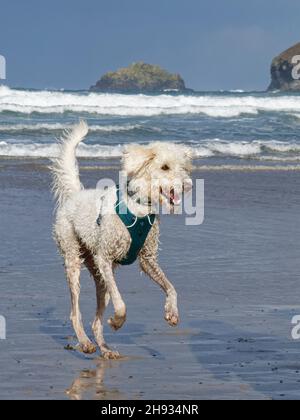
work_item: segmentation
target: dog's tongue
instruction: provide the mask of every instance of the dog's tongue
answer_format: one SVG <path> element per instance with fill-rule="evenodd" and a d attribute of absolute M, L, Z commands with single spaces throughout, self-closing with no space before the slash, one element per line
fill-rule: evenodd
<path fill-rule="evenodd" d="M 172 190 L 171 189 L 170 196 L 170 200 L 172 204 L 176 205 L 180 204 L 181 200 L 181 196 L 178 194 L 174 192 L 176 191 Z"/>

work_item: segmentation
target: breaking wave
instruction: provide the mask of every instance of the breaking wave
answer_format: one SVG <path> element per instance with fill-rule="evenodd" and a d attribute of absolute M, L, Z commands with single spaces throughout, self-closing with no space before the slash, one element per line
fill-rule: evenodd
<path fill-rule="evenodd" d="M 0 145 L 0 156 L 9 157 L 13 157 L 24 158 L 28 157 L 41 158 L 48 158 L 57 157 L 59 149 L 57 144 L 26 143 L 9 143 L 1 140 Z M 84 158 L 116 158 L 121 156 L 122 150 L 121 146 L 114 146 L 90 145 L 80 144 L 77 150 L 77 156 Z"/>
<path fill-rule="evenodd" d="M 265 142 L 261 141 L 245 142 L 228 142 L 216 139 L 191 145 L 193 152 L 195 158 L 227 157 L 246 159 L 254 158 L 258 160 L 283 161 L 296 161 L 300 160 L 300 144 L 273 141 Z M 0 156 L 5 157 L 15 157 L 24 158 L 28 157 L 41 158 L 48 158 L 57 156 L 58 152 L 58 146 L 54 143 L 44 143 L 24 142 L 22 143 L 13 140 L 9 141 L 0 141 Z M 123 146 L 119 145 L 115 145 L 87 144 L 83 143 L 78 146 L 77 156 L 83 158 L 118 158 L 122 155 Z"/>
<path fill-rule="evenodd" d="M 0 89 L 0 112 L 9 112 L 25 114 L 30 114 L 34 113 L 47 114 L 71 112 L 75 113 L 120 116 L 150 116 L 180 114 L 204 114 L 211 117 L 231 118 L 246 114 L 254 116 L 260 112 L 283 112 L 300 115 L 300 96 L 278 95 L 280 96 L 268 95 L 262 96 L 244 93 L 237 95 L 233 93 L 217 95 L 209 94 L 185 95 L 169 95 L 165 94 L 156 96 L 108 94 L 52 91 L 32 91 L 11 89 L 2 85 Z"/>
<path fill-rule="evenodd" d="M 35 124 L 0 124 L 0 133 L 31 133 L 35 132 L 44 133 L 50 133 L 65 130 L 72 127 L 72 124 L 67 124 L 55 123 L 51 124 L 45 123 L 39 123 Z M 89 125 L 89 132 L 100 132 L 109 133 L 131 131 L 141 129 L 144 127 L 139 124 L 128 124 L 126 125 Z"/>

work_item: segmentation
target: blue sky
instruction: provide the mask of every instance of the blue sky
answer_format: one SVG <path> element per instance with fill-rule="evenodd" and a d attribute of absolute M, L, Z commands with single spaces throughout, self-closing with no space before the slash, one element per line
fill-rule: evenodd
<path fill-rule="evenodd" d="M 300 0 L 150 0 L 53 0 L 49 1 L 33 0 L 1 0 L 0 19 L 0 53 L 7 59 L 7 85 L 20 87 L 84 89 L 89 87 L 104 73 L 140 60 L 160 65 L 183 76 L 188 86 L 200 90 L 239 89 L 265 89 L 269 82 L 269 70 L 271 59 L 278 53 L 300 40 L 299 26 Z"/>

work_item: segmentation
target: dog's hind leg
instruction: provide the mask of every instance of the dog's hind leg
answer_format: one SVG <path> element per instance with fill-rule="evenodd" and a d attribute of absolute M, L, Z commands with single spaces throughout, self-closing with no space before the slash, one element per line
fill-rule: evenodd
<path fill-rule="evenodd" d="M 106 286 L 104 280 L 99 272 L 95 266 L 94 260 L 90 254 L 85 260 L 85 264 L 89 271 L 95 282 L 96 289 L 97 307 L 95 319 L 93 323 L 92 328 L 94 333 L 95 339 L 100 349 L 102 354 L 105 359 L 116 359 L 120 357 L 119 353 L 116 351 L 112 351 L 106 343 L 103 334 L 103 318 L 104 312 L 110 300 L 110 296 Z"/>
<path fill-rule="evenodd" d="M 95 259 L 96 266 L 104 281 L 105 286 L 112 300 L 115 312 L 113 317 L 108 320 L 108 322 L 112 329 L 117 330 L 122 327 L 126 320 L 126 306 L 122 298 L 115 281 L 113 270 L 113 265 L 111 262 L 107 261 L 99 254 Z"/>
<path fill-rule="evenodd" d="M 80 290 L 80 275 L 82 260 L 79 243 L 72 229 L 68 224 L 64 222 L 63 225 L 59 224 L 56 226 L 55 233 L 57 243 L 64 258 L 66 275 L 70 290 L 71 300 L 71 313 L 70 317 L 79 343 L 83 352 L 90 354 L 96 352 L 96 347 L 89 339 L 84 330 L 79 304 Z M 62 225 L 64 227 L 60 229 Z"/>
<path fill-rule="evenodd" d="M 109 302 L 110 298 L 109 294 L 104 284 L 97 281 L 96 283 L 97 303 L 97 310 L 95 319 L 92 326 L 96 341 L 100 348 L 102 355 L 105 359 L 117 359 L 121 356 L 118 351 L 113 351 L 106 343 L 103 336 L 103 318 L 104 312 Z"/>
<path fill-rule="evenodd" d="M 66 271 L 67 279 L 69 284 L 71 297 L 71 313 L 70 317 L 81 348 L 84 353 L 91 354 L 96 352 L 96 348 L 94 344 L 90 341 L 84 330 L 79 304 L 80 290 L 80 278 L 81 260 L 79 255 L 66 256 Z"/>

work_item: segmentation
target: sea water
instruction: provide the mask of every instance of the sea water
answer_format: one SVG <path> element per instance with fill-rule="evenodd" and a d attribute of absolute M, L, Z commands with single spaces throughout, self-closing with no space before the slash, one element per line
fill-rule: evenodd
<path fill-rule="evenodd" d="M 80 91 L 46 91 L 13 89 L 0 85 L 0 156 L 24 158 L 30 157 L 41 158 L 53 157 L 57 155 L 57 139 L 65 129 L 83 118 L 88 122 L 90 129 L 87 139 L 78 149 L 78 156 L 84 158 L 120 158 L 124 145 L 130 143 L 147 143 L 151 141 L 170 141 L 189 145 L 200 163 L 219 165 L 252 164 L 284 165 L 300 163 L 300 95 L 283 93 L 266 93 L 235 91 L 231 92 L 199 92 L 185 95 L 173 93 L 158 95 L 130 95 L 95 93 Z"/>

